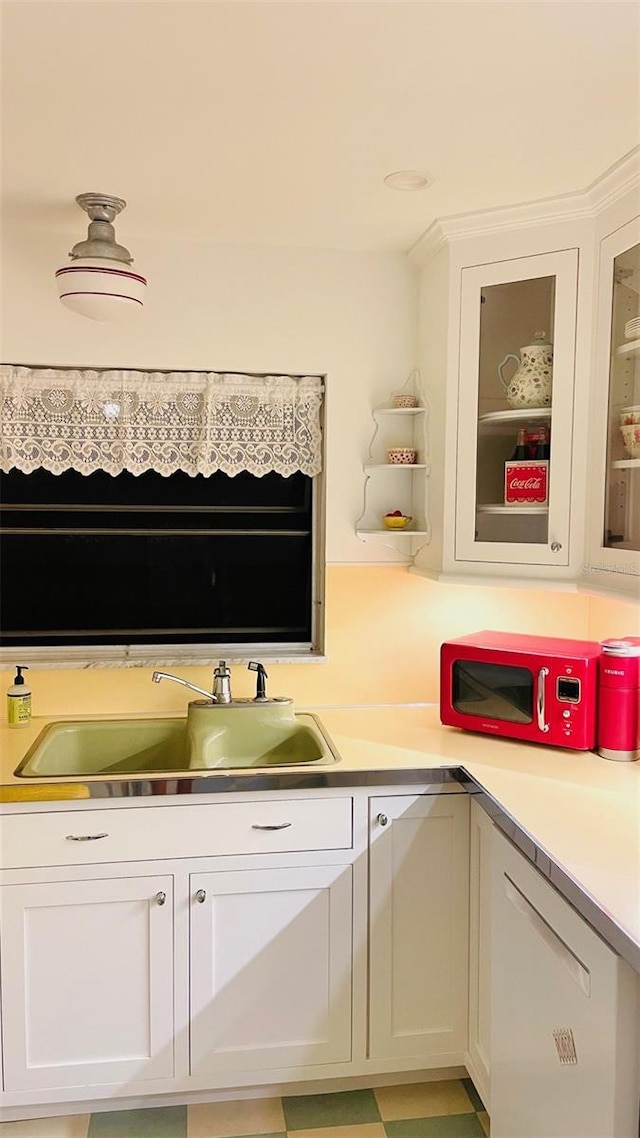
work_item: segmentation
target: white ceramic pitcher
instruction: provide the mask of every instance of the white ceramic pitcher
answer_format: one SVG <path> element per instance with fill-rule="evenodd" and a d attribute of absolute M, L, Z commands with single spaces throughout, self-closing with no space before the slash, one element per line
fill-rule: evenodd
<path fill-rule="evenodd" d="M 512 353 L 506 355 L 498 368 L 498 377 L 506 395 L 507 402 L 510 408 L 538 408 L 549 407 L 551 403 L 553 364 L 553 347 L 546 339 L 546 332 L 536 332 L 531 344 L 521 347 L 519 356 Z M 504 378 L 503 369 L 509 360 L 515 360 L 519 367 L 509 381 Z"/>

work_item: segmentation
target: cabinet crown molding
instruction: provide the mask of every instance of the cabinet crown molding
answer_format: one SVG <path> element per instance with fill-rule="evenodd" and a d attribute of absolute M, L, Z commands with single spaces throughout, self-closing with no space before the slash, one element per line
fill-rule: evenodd
<path fill-rule="evenodd" d="M 592 219 L 622 196 L 637 188 L 640 203 L 640 146 L 636 146 L 609 168 L 585 189 L 566 194 L 513 205 L 436 218 L 408 252 L 409 259 L 420 269 L 444 247 L 452 242 L 468 238 L 553 223 Z"/>

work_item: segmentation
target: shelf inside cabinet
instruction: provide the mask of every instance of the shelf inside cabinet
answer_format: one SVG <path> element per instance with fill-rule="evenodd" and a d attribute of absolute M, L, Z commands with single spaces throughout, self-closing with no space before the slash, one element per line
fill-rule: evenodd
<path fill-rule="evenodd" d="M 491 412 L 479 416 L 478 421 L 479 431 L 483 434 L 509 435 L 513 433 L 514 429 L 525 424 L 536 424 L 550 422 L 552 414 L 552 407 L 536 408 L 514 409 L 505 411 Z"/>
<path fill-rule="evenodd" d="M 505 515 L 541 515 L 548 514 L 548 506 L 543 506 L 527 505 L 519 506 L 499 504 L 478 504 L 476 508 L 478 512 L 483 513 Z"/>
<path fill-rule="evenodd" d="M 616 349 L 616 355 L 621 356 L 640 353 L 640 339 L 634 339 L 620 346 Z"/>
<path fill-rule="evenodd" d="M 611 463 L 612 468 L 617 469 L 640 469 L 640 459 L 626 458 L 628 459 L 616 460 Z"/>

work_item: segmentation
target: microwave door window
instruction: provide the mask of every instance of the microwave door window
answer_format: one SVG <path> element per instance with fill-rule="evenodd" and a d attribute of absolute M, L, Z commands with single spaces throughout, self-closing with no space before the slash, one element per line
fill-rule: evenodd
<path fill-rule="evenodd" d="M 458 660 L 453 663 L 453 683 L 452 700 L 454 709 L 463 714 L 513 723 L 528 724 L 533 721 L 534 689 L 534 676 L 527 668 L 478 661 Z"/>

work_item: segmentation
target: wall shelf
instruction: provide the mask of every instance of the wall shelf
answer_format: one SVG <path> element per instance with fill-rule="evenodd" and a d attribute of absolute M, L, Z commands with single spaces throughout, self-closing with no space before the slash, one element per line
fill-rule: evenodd
<path fill-rule="evenodd" d="M 389 471 L 398 471 L 409 472 L 417 470 L 425 470 L 429 469 L 429 463 L 416 463 L 410 464 L 392 463 L 366 463 L 363 468 L 365 472 L 382 470 Z"/>
<path fill-rule="evenodd" d="M 430 540 L 431 532 L 426 509 L 426 480 L 430 471 L 427 449 L 428 408 L 425 401 L 419 373 L 413 370 L 403 388 L 391 394 L 389 401 L 372 409 L 374 428 L 367 456 L 363 465 L 364 481 L 362 514 L 355 523 L 356 536 L 362 541 L 375 540 L 398 550 L 404 558 L 413 557 L 420 547 Z M 392 463 L 387 460 L 387 450 L 393 447 L 407 447 L 417 451 L 415 463 Z M 383 515 L 398 510 L 412 518 L 412 523 L 403 530 L 386 528 L 382 521 Z M 411 395 L 418 401 L 415 407 L 394 407 L 394 397 Z"/>

